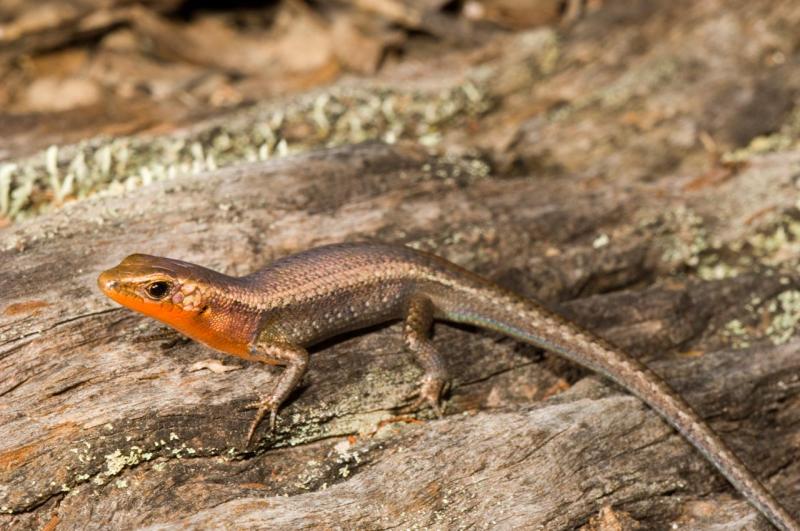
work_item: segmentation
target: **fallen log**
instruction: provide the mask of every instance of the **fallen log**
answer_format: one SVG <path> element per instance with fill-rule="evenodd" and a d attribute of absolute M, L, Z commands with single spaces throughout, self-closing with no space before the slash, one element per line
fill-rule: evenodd
<path fill-rule="evenodd" d="M 648 528 L 668 528 L 672 523 L 737 529 L 760 518 L 682 438 L 636 399 L 562 360 L 492 334 L 439 325 L 435 340 L 447 358 L 455 381 L 444 419 L 394 416 L 422 373 L 404 352 L 397 324 L 316 347 L 304 386 L 283 410 L 275 436 L 264 434 L 255 448 L 244 447 L 251 412 L 242 408 L 274 383 L 278 371 L 218 355 L 108 301 L 95 287 L 96 274 L 132 252 L 173 256 L 239 275 L 288 253 L 326 243 L 369 238 L 410 243 L 435 252 L 561 310 L 582 324 L 642 357 L 682 393 L 791 510 L 798 512 L 800 467 L 793 435 L 800 420 L 800 363 L 796 342 L 737 350 L 714 348 L 709 335 L 735 301 L 766 300 L 798 285 L 796 278 L 745 274 L 725 281 L 659 283 L 658 241 L 642 230 L 608 245 L 598 245 L 597 233 L 624 230 L 646 205 L 638 188 L 591 190 L 552 180 L 491 178 L 480 161 L 431 159 L 417 149 L 365 144 L 156 183 L 121 196 L 90 199 L 0 231 L 0 511 L 0 526 L 27 528 L 138 527 L 384 528 L 389 527 L 485 527 L 567 529 L 584 524 L 605 507 Z"/>

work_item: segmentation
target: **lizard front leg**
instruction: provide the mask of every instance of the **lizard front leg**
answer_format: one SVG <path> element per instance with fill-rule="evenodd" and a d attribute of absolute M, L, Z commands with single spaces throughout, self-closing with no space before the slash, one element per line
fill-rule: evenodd
<path fill-rule="evenodd" d="M 266 413 L 270 411 L 270 429 L 274 432 L 278 409 L 300 382 L 307 369 L 309 356 L 307 351 L 299 346 L 274 340 L 262 333 L 250 347 L 250 356 L 258 361 L 274 365 L 280 365 L 285 367 L 271 393 L 259 401 L 249 404 L 247 408 L 257 408 L 256 416 L 250 426 L 247 438 L 247 446 L 249 446 L 256 430 Z"/>
<path fill-rule="evenodd" d="M 425 371 L 418 393 L 418 399 L 406 409 L 412 410 L 427 402 L 440 418 L 443 414 L 439 402 L 448 382 L 448 376 L 445 362 L 441 355 L 431 341 L 429 335 L 433 323 L 434 307 L 432 301 L 425 295 L 412 295 L 408 303 L 403 332 L 406 347 L 413 353 L 417 361 Z"/>

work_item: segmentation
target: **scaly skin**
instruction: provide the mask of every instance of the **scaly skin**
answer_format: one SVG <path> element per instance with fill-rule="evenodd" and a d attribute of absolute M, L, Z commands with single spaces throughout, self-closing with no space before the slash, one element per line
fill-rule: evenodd
<path fill-rule="evenodd" d="M 270 413 L 273 430 L 277 409 L 299 383 L 308 365 L 307 347 L 341 333 L 392 320 L 405 319 L 404 341 L 425 371 L 417 403 L 427 402 L 440 415 L 439 399 L 447 381 L 445 365 L 428 336 L 434 320 L 465 323 L 493 330 L 557 353 L 610 378 L 647 403 L 691 442 L 755 507 L 780 529 L 798 531 L 800 526 L 710 428 L 668 385 L 641 363 L 597 337 L 538 305 L 436 256 L 401 246 L 372 243 L 328 245 L 289 256 L 245 277 L 230 277 L 187 262 L 145 255 L 131 255 L 115 267 L 102 273 L 98 280 L 101 289 L 116 302 L 164 322 L 188 336 L 215 349 L 242 358 L 286 367 L 274 390 L 254 406 L 259 409 L 248 433 L 248 444 L 265 413 Z"/>

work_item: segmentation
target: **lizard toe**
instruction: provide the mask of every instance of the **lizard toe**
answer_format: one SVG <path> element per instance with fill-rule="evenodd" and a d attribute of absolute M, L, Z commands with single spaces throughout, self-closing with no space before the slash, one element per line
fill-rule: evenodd
<path fill-rule="evenodd" d="M 258 427 L 268 412 L 270 413 L 270 432 L 274 434 L 277 418 L 277 407 L 271 398 L 268 398 L 260 401 L 251 403 L 246 405 L 244 409 L 258 409 L 255 417 L 251 423 L 247 435 L 246 446 L 249 447 L 252 442 L 253 438 Z"/>

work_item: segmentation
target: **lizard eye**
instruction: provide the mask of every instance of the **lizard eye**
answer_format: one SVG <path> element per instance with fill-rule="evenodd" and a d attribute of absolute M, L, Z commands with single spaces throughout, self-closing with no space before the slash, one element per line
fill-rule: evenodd
<path fill-rule="evenodd" d="M 170 283 L 163 281 L 156 281 L 149 284 L 145 289 L 146 292 L 149 297 L 155 300 L 159 300 L 164 298 L 170 290 Z"/>

